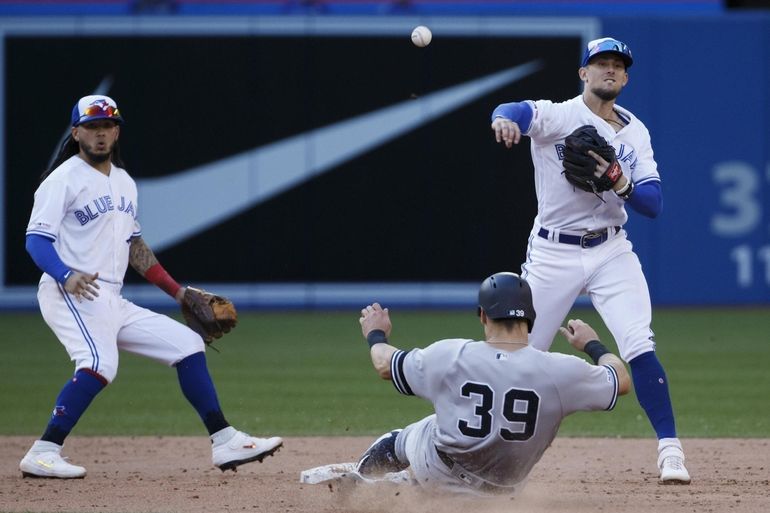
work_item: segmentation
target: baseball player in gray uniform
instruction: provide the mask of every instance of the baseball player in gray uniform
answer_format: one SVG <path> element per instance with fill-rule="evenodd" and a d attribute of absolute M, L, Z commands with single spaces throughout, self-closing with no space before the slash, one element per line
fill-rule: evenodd
<path fill-rule="evenodd" d="M 612 410 L 618 397 L 629 390 L 630 378 L 622 361 L 599 342 L 595 331 L 581 320 L 570 320 L 562 332 L 576 349 L 587 352 L 597 365 L 592 365 L 574 356 L 539 351 L 528 344 L 528 335 L 536 321 L 530 288 L 526 281 L 514 273 L 502 272 L 488 277 L 481 285 L 478 296 L 478 311 L 485 336 L 485 341 L 462 339 L 440 340 L 423 349 L 401 350 L 388 343 L 391 326 L 388 310 L 375 303 L 361 310 L 360 325 L 370 347 L 372 363 L 381 377 L 392 381 L 399 393 L 420 396 L 433 404 L 435 413 L 401 430 L 395 430 L 380 437 L 360 458 L 356 469 L 363 477 L 375 477 L 409 468 L 415 480 L 425 489 L 476 495 L 507 495 L 516 493 L 523 486 L 528 475 L 554 438 L 564 417 L 579 410 Z"/>
<path fill-rule="evenodd" d="M 136 185 L 122 165 L 118 140 L 123 119 L 113 98 L 93 94 L 80 99 L 73 108 L 70 135 L 35 193 L 34 204 L 26 234 L 26 248 L 43 273 L 39 283 L 38 298 L 43 318 L 63 345 L 75 365 L 74 375 L 64 386 L 56 400 L 47 428 L 19 463 L 24 477 L 81 478 L 86 475 L 86 468 L 68 462 L 60 455 L 64 441 L 94 398 L 117 375 L 119 350 L 135 353 L 176 368 L 182 392 L 199 414 L 211 437 L 213 464 L 224 471 L 251 461 L 260 461 L 283 445 L 280 437 L 256 438 L 237 430 L 225 420 L 206 363 L 203 340 L 196 332 L 171 318 L 134 305 L 120 295 L 127 264 L 181 303 L 185 290 L 163 268 L 141 237 Z"/>
<path fill-rule="evenodd" d="M 559 104 L 546 100 L 516 102 L 499 105 L 492 114 L 492 126 L 497 141 L 509 148 L 520 141 L 522 134 L 530 137 L 538 208 L 521 274 L 532 286 L 534 302 L 539 318 L 529 342 L 537 349 L 548 350 L 559 327 L 581 293 L 587 293 L 616 341 L 620 355 L 629 364 L 637 397 L 657 434 L 660 484 L 688 484 L 690 480 L 681 443 L 677 436 L 666 374 L 656 355 L 649 291 L 640 263 L 622 226 L 627 221 L 626 204 L 644 216 L 655 218 L 660 211 L 662 198 L 659 175 L 647 127 L 630 112 L 614 102 L 628 81 L 628 69 L 633 63 L 631 51 L 624 43 L 612 38 L 601 38 L 588 43 L 578 74 L 584 85 L 583 94 Z M 614 149 L 621 172 L 611 190 L 599 193 L 587 192 L 575 187 L 565 178 L 563 162 L 566 137 L 576 129 L 591 124 Z M 598 177 L 607 171 L 611 164 L 593 152 Z"/>

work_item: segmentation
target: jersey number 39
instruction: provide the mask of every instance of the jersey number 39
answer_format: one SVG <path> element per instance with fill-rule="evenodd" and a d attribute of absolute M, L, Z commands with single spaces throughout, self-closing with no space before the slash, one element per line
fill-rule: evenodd
<path fill-rule="evenodd" d="M 499 432 L 501 438 L 508 441 L 523 441 L 532 437 L 535 431 L 538 413 L 540 398 L 534 391 L 511 388 L 503 395 L 502 415 L 506 420 L 520 428 L 516 432 L 506 428 L 501 428 Z M 458 419 L 458 427 L 461 433 L 467 436 L 477 438 L 484 438 L 491 433 L 492 423 L 492 411 L 495 401 L 495 392 L 489 385 L 471 382 L 466 382 L 461 389 L 462 397 L 476 396 L 478 400 L 476 404 L 475 413 L 476 418 L 473 422 L 463 419 Z"/>

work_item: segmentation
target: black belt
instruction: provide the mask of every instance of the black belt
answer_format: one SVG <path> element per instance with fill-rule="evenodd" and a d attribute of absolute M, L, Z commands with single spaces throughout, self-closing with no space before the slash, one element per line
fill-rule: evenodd
<path fill-rule="evenodd" d="M 609 239 L 609 230 L 606 228 L 601 230 L 589 232 L 581 236 L 579 235 L 559 234 L 558 238 L 558 242 L 568 244 L 581 246 L 583 248 L 588 248 L 598 246 Z M 540 228 L 538 235 L 543 238 L 549 239 L 549 231 L 544 228 Z M 620 226 L 615 226 L 610 229 L 615 229 L 613 234 L 617 234 L 621 228 Z"/>
<path fill-rule="evenodd" d="M 486 481 L 468 472 L 455 462 L 451 456 L 444 452 L 434 445 L 437 454 L 441 460 L 447 467 L 450 471 L 454 470 L 456 471 L 451 473 L 466 483 L 470 484 L 473 482 L 472 486 L 476 489 L 483 492 L 491 494 L 513 494 L 517 489 L 513 486 L 507 486 L 497 485 Z M 456 465 L 459 469 L 454 469 Z"/>

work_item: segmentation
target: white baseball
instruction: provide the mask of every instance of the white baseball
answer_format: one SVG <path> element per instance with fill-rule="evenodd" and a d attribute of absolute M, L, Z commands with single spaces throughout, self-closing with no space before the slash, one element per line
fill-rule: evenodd
<path fill-rule="evenodd" d="M 414 45 L 418 47 L 425 47 L 431 42 L 432 38 L 432 33 L 428 27 L 424 26 L 418 26 L 413 29 L 411 36 L 411 39 Z"/>

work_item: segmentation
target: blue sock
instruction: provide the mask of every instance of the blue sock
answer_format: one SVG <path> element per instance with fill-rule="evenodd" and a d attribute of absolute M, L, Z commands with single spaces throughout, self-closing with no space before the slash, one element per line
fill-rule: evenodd
<path fill-rule="evenodd" d="M 209 433 L 212 434 L 230 425 L 225 419 L 220 407 L 216 391 L 207 368 L 204 352 L 198 352 L 187 357 L 176 364 L 178 378 L 183 394 L 196 410 L 203 421 Z"/>
<path fill-rule="evenodd" d="M 65 384 L 57 398 L 51 419 L 41 439 L 62 445 L 65 439 L 95 397 L 107 384 L 106 380 L 89 370 L 81 369 L 75 373 L 72 379 Z"/>
<path fill-rule="evenodd" d="M 629 362 L 634 386 L 638 401 L 646 413 L 659 439 L 666 438 L 676 438 L 675 421 L 665 372 L 654 351 L 650 351 L 642 354 Z"/>

